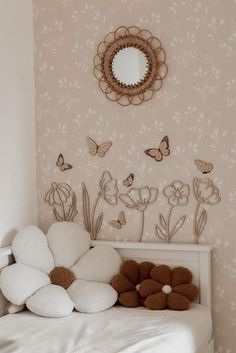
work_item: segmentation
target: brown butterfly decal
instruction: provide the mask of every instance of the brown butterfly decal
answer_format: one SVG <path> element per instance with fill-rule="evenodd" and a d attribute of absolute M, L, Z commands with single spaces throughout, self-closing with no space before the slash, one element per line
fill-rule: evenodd
<path fill-rule="evenodd" d="M 210 173 L 213 169 L 214 167 L 212 163 L 197 159 L 195 160 L 194 161 L 194 162 L 196 166 L 199 170 L 200 171 L 204 174 Z"/>
<path fill-rule="evenodd" d="M 118 216 L 118 219 L 117 220 L 113 220 L 108 223 L 115 228 L 120 230 L 126 223 L 125 215 L 123 211 L 121 211 Z"/>
<path fill-rule="evenodd" d="M 59 167 L 61 171 L 65 171 L 71 169 L 72 169 L 72 165 L 68 163 L 66 163 L 64 162 L 64 158 L 62 154 L 61 152 L 58 156 L 56 164 L 58 168 Z"/>
<path fill-rule="evenodd" d="M 128 187 L 132 186 L 134 179 L 134 174 L 132 173 L 131 172 L 127 178 L 123 180 L 123 184 L 124 186 Z"/>
<path fill-rule="evenodd" d="M 93 156 L 98 155 L 98 157 L 103 158 L 108 150 L 109 150 L 112 145 L 112 142 L 108 141 L 109 142 L 105 142 L 99 145 L 91 138 L 89 137 L 88 136 L 87 141 L 90 155 Z"/>
<path fill-rule="evenodd" d="M 167 156 L 170 154 L 169 143 L 169 139 L 166 135 L 161 141 L 159 148 L 151 148 L 144 151 L 144 153 L 145 153 L 152 158 L 153 158 L 157 161 L 162 161 L 163 157 L 163 156 Z"/>

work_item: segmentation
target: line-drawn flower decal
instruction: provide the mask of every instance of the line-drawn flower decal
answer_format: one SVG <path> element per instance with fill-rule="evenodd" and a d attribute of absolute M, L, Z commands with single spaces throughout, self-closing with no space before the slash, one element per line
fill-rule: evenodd
<path fill-rule="evenodd" d="M 157 198 L 158 194 L 158 188 L 157 188 L 145 186 L 144 187 L 138 188 L 132 188 L 125 194 L 123 193 L 119 195 L 119 199 L 124 203 L 126 207 L 135 209 L 141 212 L 141 226 L 138 241 L 142 241 L 144 226 L 145 211 L 149 205 L 155 202 Z"/>
<path fill-rule="evenodd" d="M 179 205 L 186 205 L 188 202 L 189 195 L 190 193 L 190 189 L 188 184 L 185 184 L 178 180 L 171 183 L 171 184 L 164 188 L 163 192 L 164 194 L 168 199 L 169 204 L 174 207 L 178 206 Z"/>
<path fill-rule="evenodd" d="M 175 234 L 183 227 L 186 217 L 186 215 L 181 216 L 174 225 L 171 230 L 171 218 L 172 212 L 175 207 L 187 205 L 189 200 L 190 188 L 188 184 L 185 184 L 181 181 L 178 180 L 173 182 L 169 185 L 164 188 L 163 193 L 167 199 L 170 206 L 168 214 L 166 219 L 162 214 L 159 215 L 160 225 L 156 224 L 155 227 L 156 233 L 159 238 L 166 241 L 170 243 Z"/>
<path fill-rule="evenodd" d="M 77 201 L 76 196 L 74 192 L 71 193 L 71 188 L 68 184 L 64 183 L 60 183 L 52 182 L 51 187 L 48 191 L 45 196 L 45 200 L 50 206 L 54 206 L 53 208 L 53 212 L 55 217 L 57 221 L 65 221 L 72 222 L 77 213 L 78 213 L 77 208 Z M 66 211 L 65 204 L 70 201 L 68 200 L 71 199 L 67 209 Z"/>
<path fill-rule="evenodd" d="M 67 201 L 70 196 L 71 187 L 67 184 L 63 183 L 58 184 L 55 182 L 54 181 L 51 185 L 51 187 L 48 191 L 45 197 L 45 201 L 49 203 L 50 206 L 59 205 L 59 206 L 67 202 Z"/>
<path fill-rule="evenodd" d="M 203 179 L 198 178 L 194 178 L 193 181 L 193 189 L 196 200 L 201 203 L 213 205 L 219 203 L 221 199 L 220 200 L 219 190 L 218 188 L 211 179 L 207 178 L 201 178 Z"/>
<path fill-rule="evenodd" d="M 104 199 L 108 204 L 113 205 L 117 205 L 117 197 L 118 191 L 117 180 L 113 178 L 109 172 L 105 170 L 99 183 L 100 189 L 94 202 L 92 209 L 91 210 L 90 204 L 90 200 L 88 192 L 86 187 L 84 183 L 82 184 L 83 202 L 83 206 L 84 222 L 85 228 L 89 233 L 92 239 L 96 239 L 99 232 L 101 228 L 103 219 L 103 212 L 100 213 L 95 222 L 95 214 L 98 203 L 100 199 Z"/>
<path fill-rule="evenodd" d="M 207 221 L 207 212 L 205 208 L 201 211 L 200 217 L 198 215 L 201 204 L 210 205 L 214 205 L 220 202 L 221 200 L 220 196 L 220 192 L 218 188 L 211 179 L 207 178 L 197 178 L 197 177 L 193 179 L 193 192 L 197 202 L 195 209 L 193 221 L 193 234 L 195 243 L 199 243 L 199 239 L 205 228 Z"/>
<path fill-rule="evenodd" d="M 117 180 L 111 177 L 111 175 L 109 172 L 105 171 L 99 184 L 101 191 L 100 189 L 99 196 L 101 197 L 107 202 L 110 204 L 114 205 L 117 204 L 117 195 L 118 193 Z"/>

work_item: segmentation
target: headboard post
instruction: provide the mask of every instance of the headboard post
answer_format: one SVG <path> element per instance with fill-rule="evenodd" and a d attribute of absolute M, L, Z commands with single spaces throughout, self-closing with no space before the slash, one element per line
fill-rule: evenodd
<path fill-rule="evenodd" d="M 200 252 L 199 257 L 200 255 L 200 263 L 199 261 L 200 269 L 200 273 L 201 279 L 200 284 L 201 282 L 200 291 L 200 302 L 205 305 L 207 305 L 211 310 L 211 251 L 206 251 L 208 252 Z"/>

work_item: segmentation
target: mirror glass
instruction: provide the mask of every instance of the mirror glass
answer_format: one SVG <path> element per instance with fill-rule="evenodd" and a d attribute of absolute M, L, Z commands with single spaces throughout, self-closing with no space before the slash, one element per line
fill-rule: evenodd
<path fill-rule="evenodd" d="M 112 63 L 112 70 L 113 74 L 117 80 L 124 84 L 129 85 L 133 85 L 138 83 L 145 78 L 148 70 L 148 62 L 147 58 L 143 52 L 136 48 L 132 47 L 127 47 L 120 50 L 114 57 Z"/>

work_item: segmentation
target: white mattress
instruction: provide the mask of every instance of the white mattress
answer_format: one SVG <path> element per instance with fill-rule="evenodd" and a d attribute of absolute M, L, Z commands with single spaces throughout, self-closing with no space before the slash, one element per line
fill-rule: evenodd
<path fill-rule="evenodd" d="M 117 306 L 103 312 L 95 314 L 83 314 L 75 312 L 69 317 L 59 319 L 38 317 L 27 311 L 2 317 L 0 321 L 0 353 L 7 353 L 130 353 L 157 353 L 204 353 L 211 338 L 212 328 L 211 316 L 206 307 L 198 304 L 193 304 L 190 310 L 182 312 L 168 311 L 149 311 L 142 308 L 128 309 Z"/>

